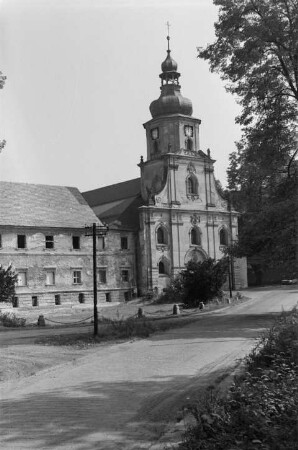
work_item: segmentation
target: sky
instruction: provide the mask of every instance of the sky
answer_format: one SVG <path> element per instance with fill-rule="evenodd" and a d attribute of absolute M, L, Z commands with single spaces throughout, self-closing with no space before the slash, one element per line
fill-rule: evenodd
<path fill-rule="evenodd" d="M 166 58 L 167 40 L 167 21 L 171 24 L 170 29 L 172 56 L 178 64 L 182 95 L 192 100 L 194 117 L 201 119 L 201 149 L 205 151 L 210 148 L 212 157 L 216 160 L 215 175 L 225 186 L 229 155 L 235 148 L 235 143 L 240 137 L 240 128 L 234 121 L 240 109 L 232 95 L 226 92 L 219 75 L 211 73 L 207 62 L 197 58 L 197 46 L 203 47 L 215 40 L 214 23 L 217 18 L 217 8 L 209 0 L 0 0 L 0 69 L 7 78 L 4 89 L 0 91 L 0 138 L 8 141 L 0 156 L 0 180 L 9 181 L 74 186 L 85 191 L 138 177 L 140 156 L 146 157 L 146 142 L 143 124 L 152 118 L 148 109 L 151 102 L 159 97 L 161 63 Z"/>

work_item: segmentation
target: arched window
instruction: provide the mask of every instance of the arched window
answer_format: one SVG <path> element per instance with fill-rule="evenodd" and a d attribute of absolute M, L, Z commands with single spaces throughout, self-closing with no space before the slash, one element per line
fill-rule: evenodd
<path fill-rule="evenodd" d="M 192 174 L 187 178 L 186 183 L 187 194 L 192 195 L 197 195 L 198 193 L 198 182 L 196 176 Z"/>
<path fill-rule="evenodd" d="M 193 142 L 191 138 L 188 138 L 186 141 L 186 149 L 191 151 L 193 148 Z"/>
<path fill-rule="evenodd" d="M 220 245 L 226 245 L 224 246 L 228 245 L 228 234 L 226 229 L 224 228 L 223 227 L 220 231 L 219 235 L 220 241 Z"/>
<path fill-rule="evenodd" d="M 194 245 L 201 245 L 201 234 L 200 230 L 196 227 L 195 227 L 191 229 L 191 244 Z"/>
<path fill-rule="evenodd" d="M 157 243 L 160 244 L 167 244 L 167 235 L 166 230 L 162 227 L 160 226 L 157 230 Z"/>
<path fill-rule="evenodd" d="M 158 270 L 159 274 L 163 274 L 167 273 L 165 271 L 165 265 L 163 261 L 160 261 L 158 265 Z"/>

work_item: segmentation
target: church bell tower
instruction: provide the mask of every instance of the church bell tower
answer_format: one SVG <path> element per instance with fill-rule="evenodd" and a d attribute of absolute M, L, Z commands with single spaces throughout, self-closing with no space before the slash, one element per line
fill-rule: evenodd
<path fill-rule="evenodd" d="M 142 157 L 139 165 L 141 173 L 141 190 L 144 206 L 139 207 L 140 231 L 139 237 L 142 286 L 143 291 L 148 289 L 160 292 L 167 287 L 173 277 L 181 270 L 189 260 L 202 261 L 208 257 L 216 259 L 221 258 L 223 246 L 228 244 L 237 232 L 237 212 L 228 212 L 227 203 L 217 192 L 214 176 L 214 162 L 208 149 L 206 153 L 200 149 L 200 128 L 201 120 L 192 116 L 192 102 L 181 94 L 180 77 L 177 64 L 171 55 L 170 38 L 167 35 L 167 55 L 161 66 L 161 73 L 159 77 L 161 81 L 160 96 L 149 105 L 152 118 L 143 125 L 146 131 L 147 150 L 146 161 Z"/>

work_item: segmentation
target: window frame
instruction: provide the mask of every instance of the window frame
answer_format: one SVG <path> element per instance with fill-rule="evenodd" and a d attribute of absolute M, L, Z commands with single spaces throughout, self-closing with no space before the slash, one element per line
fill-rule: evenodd
<path fill-rule="evenodd" d="M 200 228 L 199 228 L 195 226 L 191 228 L 190 233 L 190 244 L 194 246 L 200 246 L 202 245 L 201 236 L 202 234 Z M 196 239 L 193 239 L 194 238 Z"/>
<path fill-rule="evenodd" d="M 121 281 L 127 283 L 130 281 L 130 270 L 126 268 L 122 268 L 121 271 Z"/>
<path fill-rule="evenodd" d="M 81 285 L 82 283 L 82 270 L 80 269 L 73 269 L 72 277 L 73 279 L 73 284 L 76 285 Z"/>
<path fill-rule="evenodd" d="M 128 250 L 128 237 L 126 236 L 121 236 L 120 241 L 121 250 Z M 124 244 L 125 242 L 125 246 Z"/>
<path fill-rule="evenodd" d="M 81 236 L 77 235 L 73 235 L 72 238 L 72 249 L 75 250 L 80 250 L 81 248 Z M 74 243 L 77 242 L 76 244 Z"/>
<path fill-rule="evenodd" d="M 17 281 L 16 285 L 17 287 L 21 287 L 28 286 L 28 276 L 27 278 L 28 271 L 26 270 L 18 269 L 20 270 L 16 269 L 17 277 Z M 24 274 L 24 278 L 25 282 L 24 284 L 19 284 L 19 278 L 18 278 L 20 274 Z"/>
<path fill-rule="evenodd" d="M 98 251 L 104 251 L 106 247 L 106 243 L 105 238 L 104 236 L 98 236 L 97 244 L 98 248 Z"/>
<path fill-rule="evenodd" d="M 220 246 L 228 246 L 229 241 L 228 230 L 224 227 L 222 227 L 219 231 L 219 240 Z M 221 238 L 223 237 L 224 239 Z"/>
<path fill-rule="evenodd" d="M 168 245 L 168 234 L 167 230 L 163 225 L 159 225 L 157 229 L 156 230 L 156 239 L 157 245 Z"/>
<path fill-rule="evenodd" d="M 46 269 L 46 276 L 45 285 L 48 286 L 55 286 L 56 282 L 56 271 L 53 269 Z M 52 281 L 54 282 L 50 283 L 48 281 L 48 275 L 51 274 L 52 274 Z"/>
<path fill-rule="evenodd" d="M 48 249 L 54 249 L 54 235 L 45 235 L 45 248 Z"/>
<path fill-rule="evenodd" d="M 32 307 L 38 307 L 39 305 L 38 296 L 35 295 L 31 297 L 32 301 Z"/>
<path fill-rule="evenodd" d="M 107 272 L 106 268 L 98 268 L 97 271 L 97 282 L 100 284 L 106 284 L 107 282 Z M 101 274 L 104 274 L 103 281 L 101 278 Z"/>
<path fill-rule="evenodd" d="M 166 273 L 165 265 L 164 261 L 160 260 L 162 261 L 159 261 L 158 266 L 158 274 L 161 275 L 165 275 Z M 161 269 L 162 267 L 162 271 Z"/>
<path fill-rule="evenodd" d="M 27 242 L 26 235 L 22 234 L 18 234 L 17 237 L 17 248 L 20 249 L 26 249 L 27 247 Z M 20 247 L 21 240 L 22 237 L 23 239 L 23 244 L 25 245 L 21 246 Z"/>

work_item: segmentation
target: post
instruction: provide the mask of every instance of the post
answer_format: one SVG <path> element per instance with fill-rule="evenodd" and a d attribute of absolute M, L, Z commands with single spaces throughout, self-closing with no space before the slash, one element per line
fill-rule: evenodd
<path fill-rule="evenodd" d="M 97 272 L 96 243 L 96 239 L 97 235 L 96 230 L 96 223 L 93 223 L 92 229 L 93 231 L 92 236 L 93 234 L 93 280 L 94 300 L 94 336 L 97 336 L 98 332 L 98 322 L 97 301 Z"/>
<path fill-rule="evenodd" d="M 228 278 L 229 284 L 230 298 L 232 298 L 232 288 L 231 271 L 231 258 L 232 257 L 228 256 Z"/>
<path fill-rule="evenodd" d="M 85 236 L 93 237 L 93 281 L 94 303 L 94 336 L 98 335 L 98 322 L 97 299 L 97 263 L 96 244 L 96 240 L 97 236 L 105 236 L 108 231 L 108 226 L 104 224 L 105 225 L 98 225 L 95 223 L 93 223 L 92 226 L 85 226 Z"/>
<path fill-rule="evenodd" d="M 232 217 L 232 211 L 231 196 L 231 192 L 229 192 L 228 197 L 228 202 L 229 218 L 230 238 L 230 244 L 232 247 L 233 243 L 233 236 Z M 232 255 L 230 258 L 230 271 L 231 285 L 232 289 L 235 289 L 235 285 L 234 266 L 234 260 Z"/>

